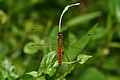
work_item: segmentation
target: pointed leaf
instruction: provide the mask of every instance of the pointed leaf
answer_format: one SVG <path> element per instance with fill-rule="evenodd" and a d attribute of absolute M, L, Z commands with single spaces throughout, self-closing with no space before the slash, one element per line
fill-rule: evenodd
<path fill-rule="evenodd" d="M 78 49 L 73 49 L 75 48 L 71 49 L 73 48 L 68 48 L 66 51 L 66 53 L 70 61 L 74 60 L 80 53 L 85 47 L 92 37 L 93 37 L 94 31 L 97 25 L 95 25 L 89 32 L 84 35 L 86 36 L 84 36 L 73 44 L 70 46 L 80 48 Z M 67 61 L 64 55 L 63 60 L 66 61 Z M 90 34 L 91 34 L 91 35 L 90 36 Z"/>
<path fill-rule="evenodd" d="M 82 54 L 80 54 L 77 58 L 77 59 L 81 65 L 82 64 L 85 63 L 88 59 L 92 57 L 93 56 Z"/>
<path fill-rule="evenodd" d="M 34 77 L 38 77 L 38 72 L 34 71 L 32 71 L 27 73 L 25 73 Z"/>

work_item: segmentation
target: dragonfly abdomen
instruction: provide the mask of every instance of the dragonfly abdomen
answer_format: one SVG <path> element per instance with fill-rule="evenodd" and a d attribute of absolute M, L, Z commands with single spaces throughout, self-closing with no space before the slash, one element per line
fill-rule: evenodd
<path fill-rule="evenodd" d="M 62 42 L 63 34 L 64 33 L 60 32 L 58 34 L 58 63 L 60 67 L 62 63 Z"/>

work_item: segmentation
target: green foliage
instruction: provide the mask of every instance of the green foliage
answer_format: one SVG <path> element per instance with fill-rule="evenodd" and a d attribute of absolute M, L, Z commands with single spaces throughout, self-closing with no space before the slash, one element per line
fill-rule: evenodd
<path fill-rule="evenodd" d="M 91 20 L 100 16 L 101 16 L 101 12 L 91 12 L 93 13 L 85 14 L 81 15 L 74 18 L 68 21 L 66 25 L 70 27 L 80 24 L 86 23 L 87 22 Z"/>
<path fill-rule="evenodd" d="M 21 80 L 19 79 L 26 80 L 120 80 L 120 61 L 120 50 L 119 52 L 120 46 L 120 0 L 68 0 L 38 0 L 0 0 L 0 80 Z M 57 40 L 58 26 L 59 18 L 65 6 L 71 4 L 76 3 L 80 1 L 80 6 L 72 7 L 67 11 L 62 20 L 62 30 L 64 34 L 63 40 L 65 45 L 65 49 L 63 49 L 63 62 L 61 66 L 62 67 L 58 67 L 57 56 Z M 72 40 L 72 42 L 69 41 Z"/>
<path fill-rule="evenodd" d="M 14 68 L 15 68 L 8 59 L 1 57 L 0 58 L 0 79 L 3 80 L 7 79 L 10 80 L 15 80 L 19 77 L 18 76 L 16 73 Z"/>
<path fill-rule="evenodd" d="M 81 76 L 78 80 L 88 80 L 89 79 L 89 80 L 96 80 L 97 79 L 97 80 L 105 80 L 105 76 L 98 70 L 96 68 L 88 68 L 86 71 L 86 72 L 83 72 L 83 74 Z M 97 75 L 96 74 L 97 74 Z M 96 75 L 96 76 L 95 75 Z"/>
<path fill-rule="evenodd" d="M 88 59 L 92 57 L 92 56 L 87 55 L 83 54 L 80 54 L 77 58 L 77 62 L 78 60 L 80 64 L 81 64 L 85 63 Z"/>
<path fill-rule="evenodd" d="M 41 62 L 41 66 L 39 68 L 39 73 L 40 75 L 44 74 L 48 74 L 50 76 L 54 75 L 56 71 L 56 68 L 58 64 L 57 65 L 56 60 L 57 52 L 53 51 L 52 51 L 45 56 L 43 58 Z"/>
<path fill-rule="evenodd" d="M 73 49 L 69 48 L 68 49 L 67 51 L 66 49 L 66 54 L 69 54 L 67 55 L 69 58 L 69 60 L 74 60 L 78 55 L 79 53 L 80 55 L 80 52 L 84 49 L 86 45 L 90 40 L 93 36 L 94 35 L 94 31 L 96 27 L 96 24 L 91 30 L 87 32 L 84 36 L 74 43 L 75 44 L 69 45 L 73 47 Z M 74 49 L 76 48 L 78 48 L 79 49 Z M 74 54 L 75 52 L 76 54 Z M 75 48 L 74 48 L 74 47 L 75 47 Z"/>

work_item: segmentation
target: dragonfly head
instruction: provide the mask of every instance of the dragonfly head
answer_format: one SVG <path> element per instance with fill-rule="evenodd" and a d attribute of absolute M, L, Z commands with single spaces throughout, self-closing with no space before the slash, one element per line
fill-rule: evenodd
<path fill-rule="evenodd" d="M 58 35 L 59 37 L 63 37 L 63 32 L 59 32 Z"/>

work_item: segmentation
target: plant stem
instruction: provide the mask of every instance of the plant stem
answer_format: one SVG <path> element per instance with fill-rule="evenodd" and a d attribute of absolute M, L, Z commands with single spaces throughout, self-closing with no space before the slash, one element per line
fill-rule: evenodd
<path fill-rule="evenodd" d="M 62 18 L 64 14 L 68 9 L 70 7 L 80 5 L 80 3 L 74 3 L 76 4 L 67 5 L 64 9 L 60 17 L 59 22 L 59 32 L 62 32 L 61 24 Z"/>

